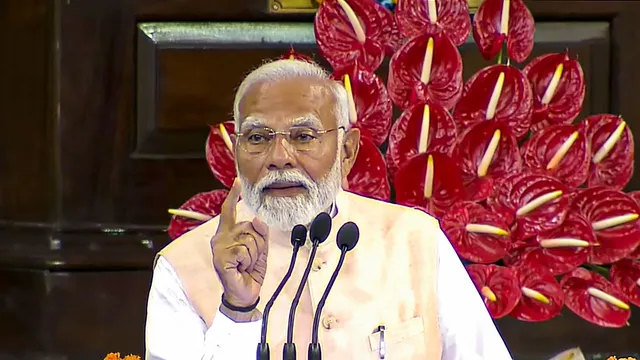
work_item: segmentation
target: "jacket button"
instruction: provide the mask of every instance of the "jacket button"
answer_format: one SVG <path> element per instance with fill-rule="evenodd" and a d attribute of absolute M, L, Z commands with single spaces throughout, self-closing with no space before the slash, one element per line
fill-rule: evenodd
<path fill-rule="evenodd" d="M 322 269 L 324 263 L 321 260 L 317 259 L 313 261 L 312 267 L 312 271 L 316 272 Z"/>
<path fill-rule="evenodd" d="M 327 316 L 323 318 L 322 323 L 323 327 L 328 330 L 332 328 L 336 325 L 337 321 L 333 316 Z"/>

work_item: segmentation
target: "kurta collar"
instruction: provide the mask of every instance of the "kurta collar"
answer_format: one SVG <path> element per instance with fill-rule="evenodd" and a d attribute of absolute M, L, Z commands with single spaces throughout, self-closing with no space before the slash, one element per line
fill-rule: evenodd
<path fill-rule="evenodd" d="M 338 224 L 335 219 L 338 219 L 339 206 L 338 208 L 337 202 L 338 198 L 336 196 L 336 200 L 332 203 L 328 212 L 332 219 L 332 230 L 330 236 L 324 242 L 319 245 L 319 248 L 325 247 L 329 244 L 334 244 L 336 243 L 332 240 L 336 237 L 332 235 L 335 234 L 337 229 L 334 227 L 338 226 L 338 229 L 343 223 Z M 311 250 L 312 244 L 309 238 L 305 244 L 305 247 L 309 250 Z"/>

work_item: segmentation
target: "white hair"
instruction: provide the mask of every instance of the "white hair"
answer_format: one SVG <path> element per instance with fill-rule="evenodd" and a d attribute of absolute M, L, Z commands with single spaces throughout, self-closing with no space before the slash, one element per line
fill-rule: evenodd
<path fill-rule="evenodd" d="M 350 124 L 349 117 L 349 109 L 348 96 L 346 90 L 341 82 L 331 80 L 328 72 L 318 65 L 314 63 L 291 59 L 283 59 L 266 63 L 251 72 L 243 81 L 240 85 L 236 93 L 234 103 L 233 114 L 235 125 L 235 129 L 240 129 L 241 121 L 239 107 L 240 103 L 248 90 L 255 84 L 264 81 L 275 82 L 299 78 L 311 78 L 329 81 L 332 93 L 334 94 L 336 102 L 335 107 L 335 114 L 338 125 L 348 129 Z"/>

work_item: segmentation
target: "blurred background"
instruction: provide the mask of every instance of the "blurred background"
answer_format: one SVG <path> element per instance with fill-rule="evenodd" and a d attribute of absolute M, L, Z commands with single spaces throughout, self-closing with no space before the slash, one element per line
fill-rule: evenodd
<path fill-rule="evenodd" d="M 145 308 L 154 254 L 169 242 L 167 207 L 177 208 L 194 194 L 222 187 L 212 175 L 203 157 L 209 126 L 230 120 L 234 93 L 244 75 L 264 60 L 282 55 L 293 45 L 296 50 L 320 60 L 316 50 L 313 29 L 314 0 L 0 0 L 0 359 L 75 360 L 100 359 L 110 351 L 143 355 Z M 525 0 L 537 22 L 535 49 L 530 58 L 567 48 L 580 59 L 586 78 L 587 94 L 580 120 L 589 114 L 609 113 L 622 114 L 634 133 L 640 129 L 640 101 L 637 94 L 640 83 L 640 1 L 606 1 Z M 608 330 L 588 323 L 569 312 L 546 323 L 530 324 L 507 318 L 496 321 L 516 359 L 545 359 L 569 347 L 580 346 L 589 359 L 605 358 L 614 353 L 640 352 L 640 332 L 633 322 L 640 314 L 636 307 L 629 327 Z M 489 63 L 484 62 L 471 39 L 461 49 L 465 79 Z M 628 190 L 640 190 L 640 171 L 630 181 Z M 386 80 L 386 65 L 377 73 Z"/>

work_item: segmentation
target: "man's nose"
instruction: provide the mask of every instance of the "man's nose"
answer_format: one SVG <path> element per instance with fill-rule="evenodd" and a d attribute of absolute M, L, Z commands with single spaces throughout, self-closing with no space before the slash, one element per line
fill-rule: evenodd
<path fill-rule="evenodd" d="M 267 158 L 269 170 L 274 170 L 289 169 L 294 167 L 295 161 L 294 157 L 292 155 L 293 150 L 287 140 L 279 136 L 275 138 Z"/>

